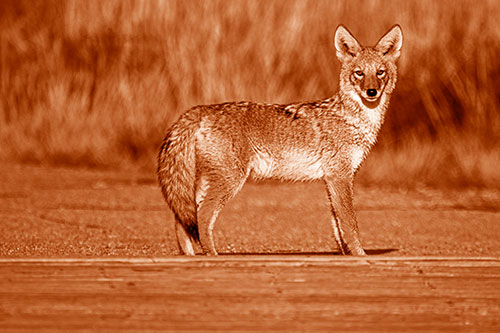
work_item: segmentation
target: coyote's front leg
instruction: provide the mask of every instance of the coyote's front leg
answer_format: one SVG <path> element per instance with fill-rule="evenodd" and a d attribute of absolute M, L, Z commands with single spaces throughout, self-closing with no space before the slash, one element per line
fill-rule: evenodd
<path fill-rule="evenodd" d="M 357 221 L 353 206 L 353 177 L 341 177 L 337 178 L 333 176 L 326 176 L 324 179 L 327 188 L 328 196 L 330 200 L 332 211 L 332 224 L 335 237 L 342 254 L 349 254 L 361 256 L 366 254 L 362 247 L 360 242 Z"/>

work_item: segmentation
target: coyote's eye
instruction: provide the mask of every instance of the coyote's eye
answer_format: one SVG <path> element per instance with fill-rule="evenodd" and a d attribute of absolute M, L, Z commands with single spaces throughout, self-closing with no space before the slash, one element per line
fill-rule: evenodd
<path fill-rule="evenodd" d="M 363 77 L 364 75 L 364 73 L 360 70 L 356 70 L 354 73 L 355 76 L 359 79 Z"/>
<path fill-rule="evenodd" d="M 380 70 L 377 71 L 377 76 L 382 78 L 383 77 L 384 77 L 386 73 L 385 70 L 380 69 Z"/>

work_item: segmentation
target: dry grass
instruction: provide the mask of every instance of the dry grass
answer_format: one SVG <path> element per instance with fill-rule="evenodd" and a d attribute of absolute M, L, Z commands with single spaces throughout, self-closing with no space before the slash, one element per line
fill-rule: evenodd
<path fill-rule="evenodd" d="M 370 183 L 390 182 L 493 185 L 500 183 L 499 161 L 500 117 L 498 110 L 500 99 L 500 30 L 496 19 L 500 16 L 500 2 L 496 1 L 301 1 L 77 1 L 33 1 L 5 0 L 0 3 L 0 159 L 16 161 L 117 167 L 132 164 L 152 169 L 158 145 L 166 128 L 180 112 L 193 105 L 235 100 L 251 100 L 269 102 L 288 102 L 328 97 L 335 92 L 339 67 L 333 51 L 332 37 L 336 24 L 343 23 L 363 42 L 372 43 L 395 22 L 402 26 L 405 37 L 398 85 L 379 145 L 362 170 L 360 179 Z"/>

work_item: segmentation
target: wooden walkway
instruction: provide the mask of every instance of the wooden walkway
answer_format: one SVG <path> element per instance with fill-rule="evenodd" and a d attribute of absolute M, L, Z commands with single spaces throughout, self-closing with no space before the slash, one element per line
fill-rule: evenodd
<path fill-rule="evenodd" d="M 156 330 L 177 331 L 264 331 L 411 332 L 500 332 L 500 258 L 414 257 L 371 257 L 367 259 L 333 256 L 272 255 L 267 256 L 171 257 L 166 258 L 56 259 L 0 259 L 0 331 L 152 331 Z"/>

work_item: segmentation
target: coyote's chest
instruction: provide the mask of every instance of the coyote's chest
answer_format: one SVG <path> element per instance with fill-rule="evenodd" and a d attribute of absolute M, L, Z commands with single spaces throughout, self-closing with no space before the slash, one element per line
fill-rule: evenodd
<path fill-rule="evenodd" d="M 299 149 L 295 149 L 290 151 L 283 151 L 278 155 L 274 155 L 264 152 L 258 151 L 251 157 L 249 165 L 251 175 L 256 178 L 276 178 L 286 180 L 298 181 L 301 180 L 312 180 L 322 178 L 324 173 L 320 159 L 320 157 L 306 152 Z"/>

